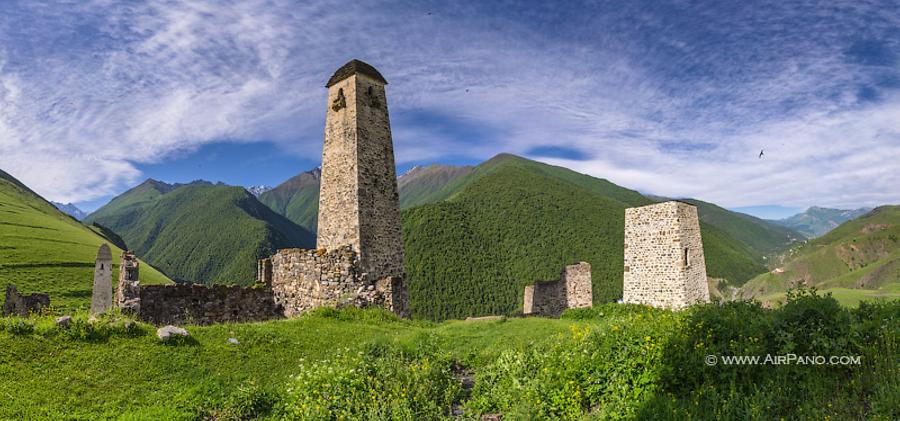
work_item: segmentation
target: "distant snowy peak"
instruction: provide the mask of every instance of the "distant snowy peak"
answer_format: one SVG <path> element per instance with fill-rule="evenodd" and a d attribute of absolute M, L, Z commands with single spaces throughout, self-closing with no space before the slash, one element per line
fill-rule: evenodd
<path fill-rule="evenodd" d="M 71 203 L 66 204 L 55 202 L 51 202 L 56 208 L 80 221 L 84 219 L 88 215 L 81 210 Z"/>
<path fill-rule="evenodd" d="M 399 176 L 399 177 L 403 177 L 412 176 L 423 168 L 422 166 L 416 165 L 411 168 L 407 171 Z"/>
<path fill-rule="evenodd" d="M 272 186 L 264 185 L 256 185 L 252 186 L 246 187 L 246 190 L 255 196 L 258 197 L 262 194 L 273 189 L 273 187 Z"/>

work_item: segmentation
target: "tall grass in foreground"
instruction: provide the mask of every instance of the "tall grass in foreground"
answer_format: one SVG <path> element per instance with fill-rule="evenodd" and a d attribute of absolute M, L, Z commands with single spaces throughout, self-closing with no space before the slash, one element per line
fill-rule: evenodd
<path fill-rule="evenodd" d="M 697 306 L 682 314 L 641 307 L 607 306 L 567 312 L 565 318 L 606 320 L 598 326 L 572 332 L 575 342 L 546 349 L 510 350 L 480 371 L 471 407 L 476 413 L 501 412 L 515 419 L 541 418 L 660 419 L 770 419 L 789 418 L 812 419 L 897 419 L 900 413 L 900 373 L 898 369 L 898 331 L 900 327 L 900 302 L 862 303 L 858 309 L 845 309 L 829 296 L 820 296 L 813 290 L 791 291 L 784 306 L 770 311 L 753 302 L 734 302 Z M 790 356 L 859 356 L 861 364 L 765 364 L 765 356 Z M 725 364 L 721 356 L 762 356 L 760 364 Z"/>

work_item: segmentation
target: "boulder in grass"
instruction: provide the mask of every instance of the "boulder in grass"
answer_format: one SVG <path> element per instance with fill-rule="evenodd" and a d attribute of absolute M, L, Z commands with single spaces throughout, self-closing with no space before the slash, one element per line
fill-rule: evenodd
<path fill-rule="evenodd" d="M 177 337 L 181 337 L 186 338 L 190 336 L 188 331 L 186 329 L 170 325 L 168 325 L 157 329 L 157 335 L 161 342 L 167 342 Z"/>
<path fill-rule="evenodd" d="M 235 338 L 230 338 L 226 341 L 230 344 L 234 345 L 238 345 L 241 343 Z"/>
<path fill-rule="evenodd" d="M 63 316 L 56 318 L 55 322 L 56 326 L 60 327 L 61 328 L 68 328 L 71 324 L 72 320 L 72 316 L 71 316 L 65 315 L 67 316 Z"/>

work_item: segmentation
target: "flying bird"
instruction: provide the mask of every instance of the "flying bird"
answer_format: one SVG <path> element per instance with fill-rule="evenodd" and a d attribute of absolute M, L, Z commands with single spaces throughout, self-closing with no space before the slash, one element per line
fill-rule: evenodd
<path fill-rule="evenodd" d="M 761 149 L 761 150 L 758 157 L 760 160 L 764 155 L 764 150 Z"/>

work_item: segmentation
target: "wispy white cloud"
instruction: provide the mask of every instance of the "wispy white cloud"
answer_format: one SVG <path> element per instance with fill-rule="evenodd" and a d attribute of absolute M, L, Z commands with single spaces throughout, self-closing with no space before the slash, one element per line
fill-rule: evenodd
<path fill-rule="evenodd" d="M 354 56 L 376 65 L 387 76 L 398 163 L 437 161 L 450 155 L 483 159 L 499 152 L 526 153 L 540 146 L 559 145 L 584 152 L 583 160 L 538 157 L 653 194 L 697 197 L 729 206 L 761 204 L 851 206 L 898 202 L 900 191 L 897 174 L 900 110 L 896 63 L 898 15 L 879 2 L 850 2 L 827 9 L 800 2 L 766 2 L 732 10 L 721 4 L 638 2 L 574 5 L 570 11 L 538 4 L 499 8 L 485 3 L 434 4 L 257 1 L 223 2 L 187 1 L 128 3 L 98 1 L 70 7 L 30 2 L 15 5 L 0 23 L 0 74 L 0 166 L 51 199 L 65 202 L 88 200 L 117 192 L 140 178 L 140 164 L 158 162 L 214 141 L 275 141 L 294 153 L 317 159 L 320 150 L 325 94 L 322 83 L 333 70 Z M 865 102 L 859 93 L 863 88 L 874 90 L 878 100 Z M 848 53 L 859 39 L 865 39 L 862 57 Z"/>

